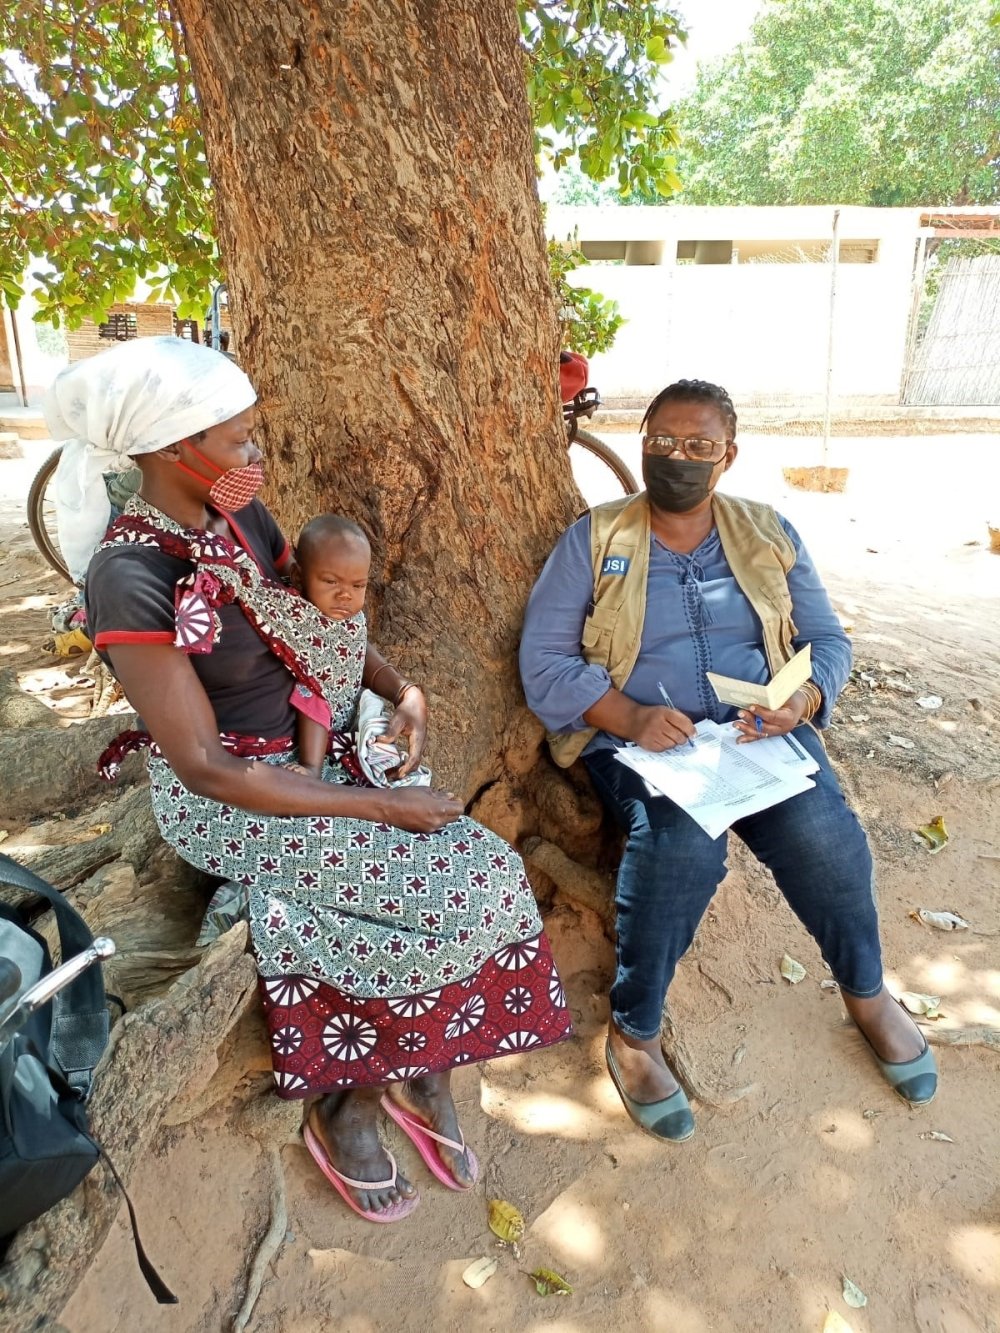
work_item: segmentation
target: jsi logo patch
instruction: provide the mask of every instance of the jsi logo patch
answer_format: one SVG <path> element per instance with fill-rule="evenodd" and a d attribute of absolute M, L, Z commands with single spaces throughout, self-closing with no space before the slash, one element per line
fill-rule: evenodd
<path fill-rule="evenodd" d="M 602 575 L 623 575 L 627 573 L 630 563 L 630 557 L 620 556 L 605 556 L 601 571 Z"/>

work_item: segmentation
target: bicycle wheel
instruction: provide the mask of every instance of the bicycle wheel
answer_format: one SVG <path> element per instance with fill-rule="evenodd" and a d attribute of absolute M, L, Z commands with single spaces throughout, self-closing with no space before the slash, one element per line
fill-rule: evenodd
<path fill-rule="evenodd" d="M 616 452 L 596 436 L 585 430 L 578 428 L 573 443 L 578 445 L 600 460 L 612 473 L 625 494 L 637 494 L 640 488 L 631 472 Z"/>
<path fill-rule="evenodd" d="M 56 448 L 44 462 L 35 477 L 29 491 L 27 505 L 28 524 L 33 540 L 47 563 L 66 580 L 73 583 L 68 569 L 62 558 L 56 539 L 55 504 L 48 492 L 61 455 L 61 448 Z"/>

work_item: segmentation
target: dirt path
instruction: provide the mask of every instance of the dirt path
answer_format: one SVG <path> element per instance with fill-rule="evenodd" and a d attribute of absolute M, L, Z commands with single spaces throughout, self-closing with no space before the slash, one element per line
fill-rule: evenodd
<path fill-rule="evenodd" d="M 943 1083 L 934 1106 L 914 1114 L 893 1098 L 843 1015 L 816 950 L 764 876 L 739 854 L 671 993 L 675 1019 L 704 1079 L 721 1086 L 753 1084 L 748 1096 L 723 1111 L 696 1106 L 698 1135 L 684 1146 L 666 1150 L 631 1127 L 604 1073 L 602 1053 L 613 953 L 594 921 L 563 904 L 547 923 L 577 1024 L 574 1041 L 536 1057 L 514 1057 L 455 1076 L 465 1131 L 483 1163 L 483 1183 L 467 1198 L 438 1188 L 395 1132 L 386 1136 L 422 1189 L 421 1211 L 399 1228 L 368 1227 L 347 1215 L 294 1141 L 283 1149 L 289 1220 L 285 1242 L 268 1272 L 250 1328 L 258 1333 L 380 1333 L 384 1330 L 541 1330 L 574 1333 L 617 1326 L 676 1333 L 820 1330 L 832 1309 L 857 1333 L 996 1333 L 1000 1328 L 1000 1131 L 996 1117 L 999 1055 L 981 1047 L 937 1048 Z M 892 987 L 942 996 L 942 1029 L 1000 1025 L 1000 625 L 1000 559 L 985 549 L 987 507 L 997 504 L 997 437 L 839 442 L 833 462 L 852 467 L 843 497 L 788 493 L 779 466 L 814 462 L 817 441 L 746 440 L 729 490 L 773 499 L 803 532 L 853 633 L 857 671 L 837 710 L 828 743 L 875 848 L 888 971 Z M 227 1327 L 242 1298 L 247 1251 L 266 1230 L 269 1170 L 266 1153 L 222 1112 L 166 1137 L 134 1181 L 145 1243 L 183 1298 L 177 1309 L 157 1309 L 141 1284 L 122 1219 L 61 1319 L 69 1333 L 213 1333 Z M 56 587 L 12 525 L 29 466 L 0 462 L 5 540 L 0 585 L 5 664 L 55 679 L 37 648 Z M 486 1202 L 496 1196 L 518 1205 L 529 1222 L 521 1259 L 497 1250 L 486 1224 Z M 955 910 L 972 923 L 973 930 L 941 935 L 910 919 L 917 907 Z M 541 1298 L 526 1274 L 538 1266 L 554 1268 L 573 1285 L 573 1296 Z M 913 829 L 943 814 L 952 840 L 938 856 L 916 843 Z M 462 1286 L 461 1271 L 482 1254 L 499 1257 L 499 1271 L 479 1292 Z M 777 973 L 785 951 L 804 963 L 808 978 L 792 988 Z M 868 1294 L 866 1309 L 849 1309 L 841 1295 L 844 1274 Z M 928 712 L 916 700 L 933 693 L 944 702 Z M 953 1142 L 920 1137 L 934 1130 Z"/>

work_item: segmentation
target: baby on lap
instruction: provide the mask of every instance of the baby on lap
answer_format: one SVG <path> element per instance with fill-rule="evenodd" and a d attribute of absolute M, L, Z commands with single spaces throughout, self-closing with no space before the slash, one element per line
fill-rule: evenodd
<path fill-rule="evenodd" d="M 296 548 L 296 585 L 304 597 L 327 619 L 339 622 L 362 616 L 371 564 L 371 546 L 365 531 L 351 519 L 337 514 L 324 514 L 310 520 L 301 531 Z M 387 721 L 385 703 L 369 689 L 360 691 L 355 718 L 355 742 L 362 781 L 381 786 L 392 785 L 392 775 L 403 759 L 396 745 L 379 740 Z M 298 714 L 297 734 L 299 763 L 288 767 L 320 777 L 331 740 L 328 706 L 299 685 L 291 697 Z M 431 773 L 423 765 L 403 780 L 406 785 L 429 785 Z"/>

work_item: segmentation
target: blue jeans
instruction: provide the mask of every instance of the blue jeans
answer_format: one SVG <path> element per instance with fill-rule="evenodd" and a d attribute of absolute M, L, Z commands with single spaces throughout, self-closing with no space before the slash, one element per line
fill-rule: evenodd
<path fill-rule="evenodd" d="M 727 837 L 712 840 L 681 808 L 664 796 L 652 797 L 641 778 L 606 749 L 585 755 L 585 762 L 600 799 L 628 836 L 617 880 L 617 973 L 611 992 L 611 1015 L 621 1032 L 643 1041 L 658 1035 L 664 1001 L 677 964 L 690 945 L 706 909 L 726 871 Z M 772 874 L 786 901 L 815 940 L 842 989 L 853 996 L 870 997 L 882 990 L 882 969 L 872 861 L 865 833 L 845 799 L 816 731 L 804 724 L 793 735 L 821 766 L 813 776 L 815 787 L 734 824 L 733 830 Z"/>

